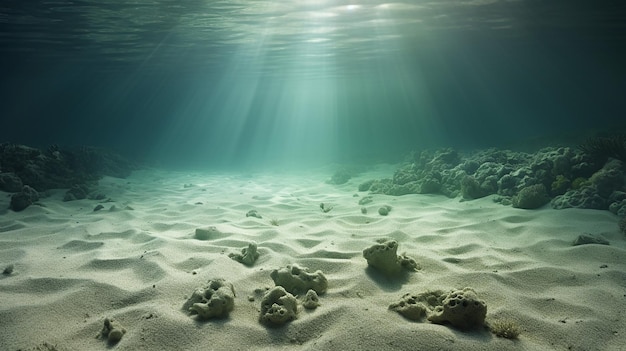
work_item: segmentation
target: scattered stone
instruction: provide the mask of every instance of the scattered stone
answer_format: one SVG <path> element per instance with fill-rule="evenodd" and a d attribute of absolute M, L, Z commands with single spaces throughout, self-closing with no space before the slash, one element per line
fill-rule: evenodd
<path fill-rule="evenodd" d="M 89 191 L 87 185 L 83 184 L 75 184 L 67 191 L 63 199 L 64 202 L 78 200 L 87 198 L 88 192 Z"/>
<path fill-rule="evenodd" d="M 192 315 L 197 315 L 199 319 L 206 320 L 216 317 L 221 318 L 227 317 L 229 313 L 234 309 L 234 303 L 235 293 L 232 284 L 228 283 L 221 279 L 210 280 L 207 285 L 194 291 L 191 297 L 187 300 L 183 306 L 183 310 L 187 311 Z"/>
<path fill-rule="evenodd" d="M 400 301 L 390 305 L 388 309 L 398 312 L 406 318 L 415 321 L 421 321 L 425 316 L 427 320 L 437 324 L 450 324 L 454 327 L 461 329 L 469 329 L 483 326 L 486 317 L 487 307 L 484 301 L 478 299 L 476 292 L 470 288 L 465 288 L 460 290 L 456 290 L 446 293 L 440 290 L 434 291 L 429 291 L 419 294 L 407 294 L 403 295 Z"/>
<path fill-rule="evenodd" d="M 119 342 L 126 332 L 126 330 L 119 322 L 112 320 L 114 319 L 105 318 L 103 328 L 100 333 L 100 337 L 108 339 L 109 344 L 115 344 Z"/>
<path fill-rule="evenodd" d="M 428 312 L 434 310 L 435 307 L 441 303 L 440 298 L 444 293 L 441 291 L 429 291 L 419 294 L 412 294 L 408 293 L 402 296 L 400 301 L 389 306 L 389 309 L 397 312 L 406 318 L 413 321 L 418 321 L 426 317 Z"/>
<path fill-rule="evenodd" d="M 397 255 L 398 243 L 394 240 L 381 240 L 381 242 L 363 250 L 363 257 L 367 260 L 368 265 L 376 269 L 389 276 L 394 276 L 399 274 L 403 269 L 409 271 L 416 271 L 418 266 L 415 260 L 404 255 Z"/>
<path fill-rule="evenodd" d="M 94 208 L 93 212 L 96 212 L 100 210 L 104 209 L 104 206 L 100 204 L 99 204 Z"/>
<path fill-rule="evenodd" d="M 229 254 L 229 257 L 238 262 L 243 264 L 247 266 L 252 266 L 258 258 L 259 254 L 257 251 L 257 247 L 256 243 L 249 243 L 247 248 L 243 248 L 240 253 L 233 253 Z"/>
<path fill-rule="evenodd" d="M 365 215 L 366 213 L 367 215 L 368 211 L 366 207 L 361 207 L 361 213 Z"/>
<path fill-rule="evenodd" d="M 365 182 L 360 184 L 358 187 L 358 191 L 369 191 L 372 186 L 375 182 L 378 182 L 375 180 L 369 180 Z"/>
<path fill-rule="evenodd" d="M 320 203 L 320 208 L 322 212 L 326 213 L 330 212 L 333 208 L 333 206 L 328 204 L 322 203 Z"/>
<path fill-rule="evenodd" d="M 602 235 L 598 234 L 597 235 L 589 233 L 584 233 L 580 235 L 573 241 L 573 246 L 591 244 L 610 245 L 609 241 L 605 239 Z"/>
<path fill-rule="evenodd" d="M 315 290 L 309 289 L 311 290 L 308 290 L 304 297 L 304 300 L 302 304 L 304 308 L 309 309 L 316 309 L 320 304 L 318 295 Z"/>
<path fill-rule="evenodd" d="M 487 311 L 487 306 L 485 302 L 479 299 L 476 293 L 473 289 L 467 287 L 463 289 L 452 291 L 443 298 L 441 304 L 435 307 L 427 319 L 432 322 L 438 324 L 443 324 L 448 323 L 457 328 L 462 329 L 469 329 L 483 326 Z"/>
<path fill-rule="evenodd" d="M 14 265 L 12 264 L 8 264 L 4 269 L 2 273 L 4 275 L 11 275 L 14 271 Z"/>
<path fill-rule="evenodd" d="M 35 202 L 39 200 L 39 195 L 37 191 L 28 185 L 24 185 L 19 193 L 16 193 L 11 196 L 10 207 L 13 211 L 18 212 L 24 210 Z"/>
<path fill-rule="evenodd" d="M 18 192 L 22 189 L 23 185 L 22 180 L 15 174 L 11 172 L 5 173 L 0 173 L 0 190 L 3 191 L 13 193 Z"/>
<path fill-rule="evenodd" d="M 246 217 L 254 217 L 260 219 L 262 219 L 262 216 L 256 211 L 258 210 L 251 210 L 246 213 Z"/>
<path fill-rule="evenodd" d="M 282 286 L 277 286 L 266 292 L 261 301 L 260 322 L 271 325 L 276 326 L 282 325 L 297 318 L 297 301 L 295 297 L 284 289 Z"/>
<path fill-rule="evenodd" d="M 373 197 L 371 196 L 365 196 L 359 200 L 358 204 L 362 206 L 373 202 Z"/>
<path fill-rule="evenodd" d="M 387 205 L 386 205 L 379 208 L 378 213 L 382 216 L 387 216 L 391 210 L 392 208 L 391 206 Z"/>
<path fill-rule="evenodd" d="M 91 200 L 103 201 L 103 200 L 107 199 L 106 195 L 102 193 L 91 193 L 90 195 L 89 193 L 87 197 Z"/>
<path fill-rule="evenodd" d="M 282 268 L 274 270 L 270 273 L 270 276 L 273 280 L 276 286 L 282 286 L 287 291 L 294 294 L 303 293 L 310 289 L 314 290 L 317 294 L 324 294 L 328 287 L 328 282 L 322 271 L 318 270 L 312 273 L 309 272 L 308 268 L 299 266 L 295 263 Z"/>
<path fill-rule="evenodd" d="M 512 205 L 514 208 L 527 209 L 535 209 L 541 207 L 546 204 L 550 201 L 544 185 L 542 184 L 535 184 L 522 188 L 517 195 L 512 198 Z"/>

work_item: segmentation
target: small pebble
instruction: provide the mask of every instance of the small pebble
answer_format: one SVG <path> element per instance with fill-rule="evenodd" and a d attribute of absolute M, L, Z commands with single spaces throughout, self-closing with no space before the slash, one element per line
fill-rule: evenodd
<path fill-rule="evenodd" d="M 11 265 L 6 266 L 3 271 L 2 273 L 5 275 L 11 275 L 13 273 L 14 269 L 14 265 L 13 264 L 9 264 Z"/>

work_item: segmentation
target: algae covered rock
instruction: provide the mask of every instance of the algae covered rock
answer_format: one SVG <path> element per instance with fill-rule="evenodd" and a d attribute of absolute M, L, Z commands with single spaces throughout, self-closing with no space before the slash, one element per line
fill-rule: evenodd
<path fill-rule="evenodd" d="M 535 209 L 547 204 L 550 200 L 544 185 L 542 184 L 537 184 L 529 186 L 522 188 L 519 193 L 513 197 L 512 202 L 512 206 L 516 208 L 525 209 Z"/>
<path fill-rule="evenodd" d="M 387 205 L 384 205 L 378 209 L 378 213 L 382 216 L 387 216 L 391 210 L 392 209 L 391 206 Z"/>
<path fill-rule="evenodd" d="M 229 257 L 236 261 L 248 266 L 252 266 L 258 258 L 259 254 L 257 251 L 257 247 L 256 243 L 249 243 L 247 248 L 243 248 L 240 253 L 233 253 L 229 254 Z"/>
<path fill-rule="evenodd" d="M 381 240 L 379 243 L 363 250 L 363 257 L 367 260 L 368 265 L 385 274 L 391 276 L 397 275 L 404 269 L 411 271 L 417 270 L 418 266 L 415 260 L 404 255 L 397 255 L 398 243 L 394 240 Z"/>
<path fill-rule="evenodd" d="M 444 291 L 429 291 L 419 294 L 412 294 L 408 293 L 402 296 L 401 300 L 390 305 L 389 309 L 397 312 L 409 320 L 418 321 L 426 317 L 428 313 L 432 313 L 435 307 L 442 303 L 441 296 L 445 296 Z"/>
<path fill-rule="evenodd" d="M 284 289 L 282 286 L 276 286 L 267 292 L 262 299 L 261 302 L 260 322 L 267 324 L 276 326 L 281 325 L 293 320 L 297 317 L 297 301 L 295 297 Z"/>
<path fill-rule="evenodd" d="M 314 290 L 316 293 L 321 294 L 325 293 L 328 287 L 328 282 L 322 271 L 318 270 L 312 273 L 305 267 L 301 267 L 295 263 L 271 272 L 270 276 L 277 286 L 282 286 L 285 290 L 294 294 L 303 293 L 310 289 Z"/>
<path fill-rule="evenodd" d="M 441 305 L 436 306 L 433 311 L 428 317 L 428 320 L 434 323 L 441 324 L 448 323 L 457 328 L 462 329 L 468 329 L 483 326 L 487 311 L 487 306 L 485 302 L 479 299 L 475 291 L 471 288 L 466 288 L 452 291 L 443 298 Z"/>
<path fill-rule="evenodd" d="M 234 302 L 235 294 L 233 286 L 220 278 L 215 280 L 210 280 L 206 286 L 195 290 L 192 295 L 183 306 L 183 310 L 187 311 L 192 315 L 197 315 L 199 319 L 210 319 L 215 317 L 220 318 L 226 317 L 234 308 Z"/>
<path fill-rule="evenodd" d="M 12 195 L 10 202 L 10 208 L 14 211 L 18 212 L 23 210 L 35 202 L 39 200 L 39 195 L 37 191 L 28 185 L 24 185 L 21 191 Z"/>

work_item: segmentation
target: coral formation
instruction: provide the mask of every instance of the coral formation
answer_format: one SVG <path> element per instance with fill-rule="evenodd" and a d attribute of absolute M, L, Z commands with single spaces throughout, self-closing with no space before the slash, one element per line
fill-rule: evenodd
<path fill-rule="evenodd" d="M 252 266 L 258 258 L 259 254 L 257 251 L 257 247 L 256 243 L 249 243 L 247 248 L 243 248 L 240 253 L 233 253 L 229 254 L 229 257 L 243 264 L 248 266 Z"/>
<path fill-rule="evenodd" d="M 484 301 L 478 299 L 476 292 L 470 288 L 465 288 L 460 290 L 456 290 L 446 293 L 440 290 L 434 291 L 429 291 L 419 294 L 407 294 L 403 295 L 400 301 L 390 305 L 388 309 L 398 312 L 406 318 L 411 320 L 418 321 L 425 317 L 433 323 L 440 324 L 444 324 L 448 323 L 453 326 L 460 329 L 468 329 L 483 326 L 486 317 L 487 307 Z"/>
<path fill-rule="evenodd" d="M 547 204 L 550 200 L 543 184 L 536 184 L 525 187 L 519 191 L 519 193 L 512 198 L 512 206 L 516 208 L 527 209 L 535 209 Z"/>
<path fill-rule="evenodd" d="M 83 184 L 75 184 L 69 189 L 67 191 L 64 196 L 63 201 L 68 202 L 66 201 L 71 201 L 83 199 L 87 198 L 89 190 L 88 189 L 87 185 Z"/>
<path fill-rule="evenodd" d="M 422 319 L 436 307 L 441 304 L 440 297 L 441 296 L 445 295 L 443 291 L 429 291 L 419 294 L 412 294 L 408 293 L 402 296 L 400 301 L 389 306 L 389 309 L 397 312 L 409 320 L 418 321 Z"/>
<path fill-rule="evenodd" d="M 18 192 L 22 189 L 23 185 L 22 180 L 18 176 L 11 172 L 5 173 L 0 173 L 0 190 L 2 191 L 14 193 L 14 192 Z"/>
<path fill-rule="evenodd" d="M 324 294 L 328 287 L 328 282 L 322 271 L 318 270 L 312 273 L 310 273 L 306 267 L 301 267 L 295 263 L 279 269 L 274 270 L 269 274 L 277 286 L 282 286 L 287 291 L 294 294 L 298 294 L 303 293 L 310 289 L 314 290 L 317 294 Z"/>
<path fill-rule="evenodd" d="M 23 210 L 35 202 L 39 200 L 39 195 L 37 191 L 28 185 L 24 185 L 21 191 L 12 195 L 10 203 L 10 208 L 14 211 L 18 212 Z"/>
<path fill-rule="evenodd" d="M 100 149 L 89 147 L 82 147 L 74 149 L 61 149 L 54 145 L 46 150 L 41 150 L 23 145 L 7 143 L 2 143 L 0 147 L 0 163 L 2 167 L 2 174 L 11 173 L 9 182 L 15 191 L 14 186 L 20 182 L 24 185 L 28 185 L 40 192 L 55 188 L 69 188 L 75 184 L 83 184 L 100 179 L 103 175 L 107 175 L 122 178 L 127 177 L 135 167 L 132 163 L 113 153 Z M 2 176 L 0 182 L 6 184 L 8 176 Z"/>
<path fill-rule="evenodd" d="M 296 318 L 297 316 L 297 301 L 295 297 L 280 286 L 276 286 L 267 292 L 262 298 L 261 303 L 260 322 L 276 326 L 284 324 Z"/>
<path fill-rule="evenodd" d="M 369 180 L 360 184 L 358 190 L 378 194 L 395 195 L 433 193 L 442 194 L 452 198 L 461 195 L 464 200 L 476 199 L 490 195 L 500 195 L 493 200 L 505 205 L 511 204 L 521 208 L 537 208 L 551 200 L 552 208 L 566 208 L 570 207 L 621 210 L 626 216 L 626 205 L 620 204 L 626 197 L 622 156 L 623 140 L 618 138 L 610 141 L 593 142 L 591 146 L 581 149 L 565 147 L 546 147 L 534 153 L 516 152 L 508 150 L 488 149 L 462 155 L 451 149 L 443 149 L 432 152 L 427 150 L 413 154 L 413 159 L 397 169 L 392 178 Z M 606 156 L 600 158 L 595 157 L 599 152 Z"/>
<path fill-rule="evenodd" d="M 626 216 L 626 192 L 617 191 L 613 192 L 609 200 L 611 203 L 609 206 L 609 211 L 610 211 L 618 216 L 622 217 Z"/>
<path fill-rule="evenodd" d="M 605 164 L 602 168 L 593 173 L 587 182 L 580 183 L 576 189 L 569 190 L 565 194 L 557 196 L 551 202 L 552 207 L 557 209 L 568 208 L 583 208 L 609 210 L 612 206 L 616 212 L 622 200 L 626 198 L 624 194 L 624 175 L 623 162 L 616 160 L 611 160 Z"/>
<path fill-rule="evenodd" d="M 119 322 L 112 320 L 114 319 L 105 318 L 103 327 L 100 333 L 100 336 L 107 339 L 110 344 L 114 344 L 120 341 L 126 332 L 126 330 Z"/>
<path fill-rule="evenodd" d="M 597 162 L 602 164 L 605 163 L 608 158 L 614 158 L 626 163 L 626 135 L 613 135 L 604 137 L 600 136 L 589 138 L 582 143 L 579 147 L 583 152 Z"/>
<path fill-rule="evenodd" d="M 561 195 L 565 193 L 572 185 L 572 183 L 569 179 L 562 175 L 557 175 L 554 181 L 552 182 L 550 192 L 554 195 Z M 581 179 L 583 178 L 579 178 L 577 179 Z"/>
<path fill-rule="evenodd" d="M 309 289 L 311 290 L 308 290 L 304 297 L 304 301 L 302 303 L 303 307 L 307 309 L 314 309 L 320 306 L 319 297 L 315 290 Z"/>
<path fill-rule="evenodd" d="M 484 325 L 487 310 L 487 306 L 484 301 L 480 300 L 474 290 L 470 288 L 464 288 L 464 289 L 452 291 L 444 297 L 441 304 L 435 307 L 432 313 L 428 316 L 428 320 L 434 323 L 441 324 L 448 323 L 457 328 L 462 329 L 466 329 L 478 327 Z"/>
<path fill-rule="evenodd" d="M 187 311 L 192 315 L 197 315 L 199 319 L 208 319 L 216 317 L 221 318 L 228 316 L 229 312 L 234 309 L 234 302 L 235 294 L 233 286 L 221 279 L 210 280 L 206 286 L 195 290 L 192 295 L 183 306 L 183 310 Z"/>
<path fill-rule="evenodd" d="M 389 276 L 397 275 L 404 269 L 410 271 L 414 271 L 418 269 L 418 266 L 415 260 L 404 255 L 397 255 L 398 243 L 394 240 L 387 240 L 389 241 L 384 240 L 379 240 L 379 243 L 363 250 L 363 257 L 367 260 L 368 265 L 376 269 Z"/>

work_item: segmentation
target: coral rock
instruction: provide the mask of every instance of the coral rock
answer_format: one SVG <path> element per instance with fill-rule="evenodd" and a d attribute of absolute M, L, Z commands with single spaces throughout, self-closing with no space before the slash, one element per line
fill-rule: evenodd
<path fill-rule="evenodd" d="M 468 329 L 483 326 L 487 311 L 487 306 L 484 301 L 480 300 L 474 290 L 470 288 L 461 289 L 450 292 L 443 300 L 441 305 L 436 307 L 428 318 L 431 322 L 439 324 L 450 323 L 451 325 L 460 329 Z"/>
<path fill-rule="evenodd" d="M 270 276 L 274 281 L 277 286 L 282 286 L 285 290 L 294 294 L 303 293 L 310 289 L 314 290 L 316 293 L 321 294 L 325 293 L 328 287 L 328 282 L 325 276 L 320 270 L 310 273 L 307 268 L 298 266 L 297 264 L 291 264 L 283 268 L 272 271 Z"/>
<path fill-rule="evenodd" d="M 276 286 L 265 294 L 261 302 L 260 322 L 275 325 L 282 325 L 296 318 L 297 316 L 297 301 L 295 297 L 280 286 Z"/>

